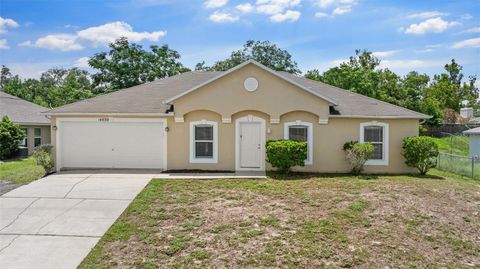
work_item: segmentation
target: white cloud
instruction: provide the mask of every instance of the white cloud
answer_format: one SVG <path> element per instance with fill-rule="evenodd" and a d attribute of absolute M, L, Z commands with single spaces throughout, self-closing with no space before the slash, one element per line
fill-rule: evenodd
<path fill-rule="evenodd" d="M 222 12 L 216 11 L 214 13 L 209 16 L 209 19 L 214 22 L 219 23 L 231 23 L 236 21 L 240 18 L 239 17 L 226 12 Z"/>
<path fill-rule="evenodd" d="M 0 49 L 9 49 L 8 43 L 6 39 L 0 39 Z"/>
<path fill-rule="evenodd" d="M 252 5 L 249 3 L 245 3 L 243 4 L 238 4 L 235 8 L 242 13 L 249 13 L 253 11 L 253 5 Z"/>
<path fill-rule="evenodd" d="M 414 34 L 418 35 L 427 33 L 431 32 L 436 33 L 440 33 L 451 27 L 458 25 L 459 25 L 459 23 L 454 21 L 448 22 L 450 21 L 446 21 L 439 17 L 434 18 L 428 19 L 418 24 L 411 24 L 405 31 L 405 33 L 410 34 Z"/>
<path fill-rule="evenodd" d="M 327 17 L 330 16 L 326 13 L 322 12 L 316 12 L 315 15 L 315 17 L 320 18 Z"/>
<path fill-rule="evenodd" d="M 0 17 L 0 34 L 4 34 L 7 33 L 7 28 L 16 28 L 19 26 L 17 22 L 13 20 L 14 19 Z"/>
<path fill-rule="evenodd" d="M 219 8 L 227 4 L 228 2 L 228 0 L 207 0 L 204 2 L 204 6 L 207 8 L 211 9 L 215 8 Z"/>
<path fill-rule="evenodd" d="M 275 15 L 277 14 L 282 13 L 287 9 L 296 7 L 300 5 L 301 1 L 302 0 L 257 0 L 256 3 L 257 7 L 256 8 L 257 12 L 269 15 Z"/>
<path fill-rule="evenodd" d="M 443 16 L 448 14 L 437 11 L 427 11 L 429 12 L 424 12 L 411 14 L 407 16 L 407 18 L 412 19 L 425 19 L 435 17 Z"/>
<path fill-rule="evenodd" d="M 462 48 L 471 47 L 475 48 L 480 47 L 480 38 L 471 38 L 473 39 L 469 39 L 454 43 L 451 47 L 452 48 Z"/>
<path fill-rule="evenodd" d="M 88 41 L 95 46 L 107 44 L 112 42 L 121 37 L 125 37 L 134 42 L 138 42 L 144 40 L 157 41 L 167 33 L 165 31 L 143 32 L 137 32 L 133 31 L 133 28 L 127 23 L 118 21 L 116 22 L 109 23 L 102 25 L 88 28 L 77 32 L 78 37 L 84 40 Z"/>
<path fill-rule="evenodd" d="M 379 57 L 383 58 L 385 57 L 389 57 L 401 51 L 399 50 L 391 50 L 387 51 L 379 51 L 371 53 L 376 57 Z"/>
<path fill-rule="evenodd" d="M 356 0 L 317 0 L 313 2 L 315 3 L 314 4 L 319 7 L 324 9 L 327 8 L 334 6 L 343 5 L 347 4 L 348 5 L 355 4 L 356 2 Z"/>
<path fill-rule="evenodd" d="M 420 53 L 426 53 L 431 52 L 434 50 L 430 48 L 426 49 L 418 50 L 415 50 L 415 52 Z"/>
<path fill-rule="evenodd" d="M 462 14 L 461 19 L 465 20 L 469 20 L 473 18 L 473 16 L 471 14 L 467 13 L 463 15 Z"/>
<path fill-rule="evenodd" d="M 476 27 L 473 27 L 463 31 L 460 33 L 480 33 L 480 26 Z"/>
<path fill-rule="evenodd" d="M 74 64 L 73 66 L 75 67 L 82 68 L 89 68 L 89 66 L 88 62 L 90 58 L 88 57 L 82 57 L 78 59 L 77 59 Z"/>
<path fill-rule="evenodd" d="M 351 12 L 352 10 L 351 6 L 341 6 L 343 7 L 338 7 L 333 10 L 332 15 L 333 16 L 337 15 L 341 15 L 346 14 Z"/>
<path fill-rule="evenodd" d="M 432 44 L 428 45 L 425 45 L 426 48 L 439 48 L 445 46 L 442 44 Z"/>
<path fill-rule="evenodd" d="M 85 48 L 86 46 L 95 47 L 113 42 L 120 37 L 125 37 L 134 42 L 138 42 L 144 40 L 157 41 L 167 33 L 165 31 L 143 32 L 135 32 L 131 26 L 127 23 L 118 21 L 87 28 L 83 30 L 79 31 L 75 34 L 53 34 L 38 38 L 35 42 L 27 41 L 20 43 L 19 46 L 28 46 L 55 50 L 68 51 L 81 50 Z"/>
<path fill-rule="evenodd" d="M 33 43 L 28 41 L 21 43 L 22 45 L 48 49 L 53 50 L 70 51 L 81 50 L 85 47 L 78 43 L 77 44 L 77 39 L 78 39 L 76 35 L 66 34 L 52 34 L 54 35 L 49 35 L 42 37 L 38 39 Z"/>
<path fill-rule="evenodd" d="M 290 21 L 291 22 L 295 21 L 299 19 L 301 14 L 299 11 L 287 10 L 284 14 L 281 13 L 273 15 L 270 17 L 271 21 L 276 22 Z"/>

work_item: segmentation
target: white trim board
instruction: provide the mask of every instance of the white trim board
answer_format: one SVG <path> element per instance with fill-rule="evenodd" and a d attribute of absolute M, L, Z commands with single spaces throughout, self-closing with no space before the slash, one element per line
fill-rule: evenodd
<path fill-rule="evenodd" d="M 290 79 L 283 76 L 277 72 L 267 67 L 256 61 L 252 60 L 248 60 L 230 69 L 215 77 L 195 86 L 192 88 L 166 100 L 164 103 L 168 104 L 180 98 L 181 97 L 186 95 L 200 88 L 233 72 L 249 64 L 253 64 L 270 73 L 277 77 L 278 77 L 306 91 L 313 95 L 314 95 L 326 101 L 332 105 L 338 105 L 337 101 L 334 100 L 328 97 L 318 93 Z"/>

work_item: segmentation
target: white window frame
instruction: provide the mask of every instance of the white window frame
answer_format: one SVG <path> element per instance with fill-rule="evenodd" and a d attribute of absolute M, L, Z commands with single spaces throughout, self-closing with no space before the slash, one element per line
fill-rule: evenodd
<path fill-rule="evenodd" d="M 28 137 L 29 131 L 28 133 L 28 128 L 20 128 L 24 131 L 25 131 L 26 136 L 25 136 L 20 143 L 19 147 L 26 148 L 28 148 Z"/>
<path fill-rule="evenodd" d="M 360 124 L 360 140 L 359 138 L 360 143 L 365 143 L 364 138 L 364 128 L 367 127 L 373 126 L 378 127 L 383 127 L 383 146 L 382 159 L 373 159 L 369 160 L 364 164 L 367 165 L 388 165 L 389 161 L 389 124 L 387 123 L 373 121 L 371 122 L 365 122 Z"/>
<path fill-rule="evenodd" d="M 190 154 L 190 163 L 218 163 L 218 123 L 213 121 L 202 120 L 200 121 L 196 121 L 190 122 L 190 146 L 189 150 Z M 196 158 L 195 153 L 195 126 L 197 126 L 198 125 L 211 125 L 213 128 L 213 157 L 211 158 Z"/>
<path fill-rule="evenodd" d="M 312 165 L 313 163 L 313 124 L 309 122 L 305 122 L 300 120 L 297 120 L 293 122 L 288 122 L 284 123 L 284 139 L 289 139 L 289 128 L 292 126 L 298 126 L 307 127 L 307 145 L 308 149 L 307 158 L 305 161 L 305 165 Z"/>

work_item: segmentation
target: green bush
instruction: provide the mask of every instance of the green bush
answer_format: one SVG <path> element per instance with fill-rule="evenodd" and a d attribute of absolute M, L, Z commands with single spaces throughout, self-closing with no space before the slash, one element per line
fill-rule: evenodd
<path fill-rule="evenodd" d="M 277 168 L 284 173 L 288 173 L 291 167 L 296 166 L 304 166 L 304 163 L 307 158 L 307 147 L 306 143 L 301 141 L 287 140 L 271 140 L 266 143 L 266 150 L 267 160 L 272 166 Z"/>
<path fill-rule="evenodd" d="M 358 141 L 351 141 L 344 144 L 343 149 L 346 153 L 346 160 L 350 163 L 351 167 L 351 172 L 356 175 L 360 174 L 363 169 L 365 162 L 370 159 L 374 149 L 373 145 L 366 143 L 358 143 Z"/>
<path fill-rule="evenodd" d="M 20 126 L 14 123 L 5 115 L 0 123 L 0 159 L 2 160 L 10 158 L 17 152 L 20 142 L 26 137 L 26 133 L 20 128 Z"/>
<path fill-rule="evenodd" d="M 438 146 L 434 139 L 430 137 L 426 136 L 418 136 L 414 137 L 410 137 L 403 139 L 403 148 L 404 152 L 405 162 L 408 166 L 414 167 L 418 169 L 422 175 L 426 174 L 430 168 L 436 167 L 437 163 L 437 157 L 439 153 Z"/>
<path fill-rule="evenodd" d="M 34 152 L 32 156 L 33 156 L 35 160 L 38 165 L 42 166 L 47 174 L 53 172 L 54 168 L 54 164 L 52 156 L 52 146 L 50 145 L 42 145 L 38 147 L 37 147 Z"/>

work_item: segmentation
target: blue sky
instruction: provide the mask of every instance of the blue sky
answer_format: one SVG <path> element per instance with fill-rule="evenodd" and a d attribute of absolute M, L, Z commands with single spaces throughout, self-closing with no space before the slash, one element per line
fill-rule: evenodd
<path fill-rule="evenodd" d="M 480 74 L 480 1 L 441 1 L 305 0 L 190 0 L 170 0 L 80 1 L 40 0 L 34 1 L 12 0 L 0 0 L 0 64 L 5 64 L 22 77 L 38 77 L 41 72 L 53 67 L 84 67 L 87 58 L 97 52 L 106 50 L 106 44 L 123 34 L 141 45 L 166 44 L 182 54 L 181 62 L 192 69 L 196 63 L 205 60 L 207 64 L 226 58 L 232 50 L 239 49 L 247 39 L 270 40 L 290 52 L 303 71 L 316 68 L 324 71 L 353 55 L 355 49 L 367 49 L 374 52 L 383 62 L 382 66 L 387 67 L 400 74 L 413 70 L 432 74 L 441 72 L 445 63 L 454 58 L 463 66 L 465 75 Z"/>

